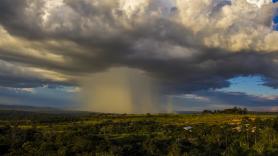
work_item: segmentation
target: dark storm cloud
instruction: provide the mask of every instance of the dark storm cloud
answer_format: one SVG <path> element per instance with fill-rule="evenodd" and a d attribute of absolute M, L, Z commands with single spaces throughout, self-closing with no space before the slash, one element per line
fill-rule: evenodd
<path fill-rule="evenodd" d="M 43 1 L 20 0 L 1 0 L 0 3 L 0 15 L 1 13 L 0 20 L 2 25 L 11 33 L 15 35 L 26 36 L 24 37 L 32 38 L 36 37 L 41 36 L 41 31 L 39 27 L 40 18 L 42 14 L 40 10 L 42 5 L 43 5 Z M 30 4 L 34 4 L 35 6 L 31 12 L 31 9 L 28 13 L 27 8 L 28 7 L 30 7 Z"/>
<path fill-rule="evenodd" d="M 41 69 L 32 67 L 24 66 L 21 64 L 13 64 L 13 63 L 0 60 L 0 86 L 4 87 L 21 88 L 31 88 L 42 87 L 46 85 L 51 86 L 71 86 L 77 84 L 73 81 L 62 81 L 59 79 L 55 78 L 55 73 L 50 73 L 50 75 L 45 74 Z M 53 79 L 51 76 L 52 74 L 54 77 Z"/>
<path fill-rule="evenodd" d="M 138 67 L 143 68 L 148 71 L 155 74 L 162 79 L 166 78 L 165 79 L 170 88 L 176 89 L 176 91 L 181 91 L 199 90 L 213 88 L 213 89 L 226 87 L 229 86 L 229 82 L 225 80 L 238 76 L 259 75 L 263 75 L 267 77 L 272 77 L 275 79 L 265 79 L 268 85 L 274 87 L 277 76 L 277 71 L 276 64 L 272 60 L 278 58 L 278 55 L 275 53 L 262 53 L 248 52 L 232 53 L 228 53 L 214 49 L 207 49 L 202 55 L 196 56 L 194 60 L 186 61 L 182 59 L 176 59 L 164 61 L 164 60 L 157 61 L 149 60 L 150 61 L 142 60 L 136 61 L 134 60 L 130 62 L 130 66 L 134 65 L 138 61 Z M 143 65 L 139 64 L 144 61 Z"/>
<path fill-rule="evenodd" d="M 187 94 L 172 96 L 172 99 L 174 103 L 174 107 L 178 110 L 187 110 L 198 111 L 206 109 L 212 110 L 230 108 L 235 106 L 243 108 L 248 108 L 248 110 L 257 111 L 274 111 L 277 106 L 278 101 L 278 97 L 272 96 L 274 97 L 268 96 L 256 96 L 238 92 L 227 92 L 208 90 L 206 91 L 197 91 L 190 93 L 192 94 Z"/>
<path fill-rule="evenodd" d="M 49 107 L 62 108 L 69 107 L 69 104 L 73 104 L 73 95 L 69 93 L 60 93 L 54 90 L 51 91 L 54 92 L 58 95 L 55 96 L 51 95 L 46 95 L 42 93 L 31 92 L 23 90 L 18 89 L 6 88 L 0 87 L 0 104 L 11 105 L 19 105 L 38 106 L 45 106 Z"/>
<path fill-rule="evenodd" d="M 270 107 L 277 106 L 278 101 L 278 97 L 268 97 L 258 96 L 248 95 L 244 93 L 236 92 L 231 92 L 211 91 L 198 91 L 200 92 L 196 92 L 196 95 L 210 99 L 210 102 L 216 104 L 224 104 L 233 106 L 236 105 L 243 107 L 252 107 L 261 106 Z"/>
<path fill-rule="evenodd" d="M 28 48 L 40 52 L 40 51 L 61 56 L 63 63 L 47 59 L 47 56 L 39 58 L 35 55 L 24 55 L 18 48 L 11 52 L 0 47 L 0 59 L 12 63 L 21 64 L 28 67 L 34 67 L 57 72 L 72 77 L 104 70 L 111 67 L 125 66 L 142 69 L 160 81 L 166 93 L 172 92 L 176 93 L 189 92 L 196 90 L 223 88 L 229 86 L 228 79 L 236 76 L 253 75 L 262 75 L 266 77 L 266 84 L 272 87 L 277 87 L 276 81 L 278 77 L 278 54 L 276 50 L 268 51 L 254 48 L 246 50 L 240 50 L 235 51 L 228 48 L 207 46 L 204 42 L 204 38 L 208 32 L 195 33 L 190 27 L 186 27 L 181 22 L 174 20 L 178 15 L 166 12 L 160 16 L 150 16 L 153 12 L 157 13 L 157 6 L 153 4 L 146 5 L 144 12 L 139 9 L 130 14 L 125 10 L 119 7 L 117 1 L 112 1 L 106 0 L 100 1 L 78 0 L 64 0 L 65 5 L 53 10 L 44 22 L 44 16 L 43 7 L 46 1 L 40 0 L 35 1 L 29 0 L 0 0 L 0 24 L 14 37 L 19 37 L 26 42 L 30 43 Z M 0 78 L 0 85 L 4 86 L 19 87 L 28 87 L 39 86 L 52 82 L 37 78 L 33 79 L 26 79 L 6 74 Z M 75 84 L 74 78 L 59 82 L 53 82 L 59 84 Z M 237 25 L 222 34 L 234 35 Z M 226 5 L 222 4 L 216 4 L 217 12 L 221 12 L 221 8 Z M 53 41 L 58 43 L 54 45 L 47 42 Z M 213 32 L 218 30 L 207 30 Z M 65 42 L 70 42 L 67 44 L 62 44 Z"/>
<path fill-rule="evenodd" d="M 263 80 L 265 81 L 264 85 L 271 87 L 275 89 L 278 89 L 278 80 L 277 79 L 273 79 L 273 78 L 268 77 Z"/>

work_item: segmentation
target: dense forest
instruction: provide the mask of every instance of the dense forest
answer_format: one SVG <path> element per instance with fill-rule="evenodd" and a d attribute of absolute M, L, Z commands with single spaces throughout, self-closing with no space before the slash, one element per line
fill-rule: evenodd
<path fill-rule="evenodd" d="M 74 155 L 87 156 L 131 156 L 135 155 L 146 156 L 161 156 L 165 155 L 174 156 L 200 156 L 212 156 L 225 155 L 230 156 L 245 155 L 261 155 L 278 156 L 278 118 L 274 115 L 256 115 L 216 114 L 197 114 L 193 115 L 163 114 L 153 115 L 149 114 L 143 115 L 127 115 L 82 113 L 70 114 L 58 114 L 36 113 L 13 111 L 0 111 L 0 155 L 9 156 L 70 156 Z"/>

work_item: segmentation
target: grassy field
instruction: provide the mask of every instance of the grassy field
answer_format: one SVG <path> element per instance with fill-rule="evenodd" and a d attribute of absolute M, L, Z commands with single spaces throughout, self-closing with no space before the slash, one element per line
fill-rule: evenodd
<path fill-rule="evenodd" d="M 278 115 L 263 115 L 265 114 L 259 115 L 249 114 L 245 115 L 227 114 L 161 114 L 153 115 L 149 114 L 145 115 L 130 115 L 124 114 L 120 115 L 114 114 L 95 114 L 93 115 L 83 115 L 72 117 L 69 115 L 60 115 L 62 116 L 57 115 L 56 119 L 55 124 L 51 125 L 53 127 L 66 127 L 73 124 L 78 125 L 95 125 L 107 122 L 119 123 L 138 122 L 142 122 L 146 121 L 151 122 L 158 122 L 162 124 L 169 125 L 186 125 L 207 124 L 211 125 L 228 124 L 237 124 L 241 123 L 242 119 L 247 118 L 252 119 L 250 120 L 260 119 L 264 120 L 271 119 L 278 117 Z M 36 123 L 37 128 L 44 128 L 50 125 L 48 124 L 50 123 L 42 121 L 42 122 L 34 120 L 30 117 L 31 118 L 25 117 L 27 118 L 21 119 L 11 120 L 5 119 L 0 120 L 0 125 L 4 125 L 8 123 L 17 123 L 20 128 L 31 128 Z M 50 121 L 52 116 L 50 113 Z"/>
<path fill-rule="evenodd" d="M 174 156 L 185 155 L 210 155 L 214 156 L 221 155 L 278 155 L 278 120 L 277 115 L 265 115 L 261 114 L 253 115 L 249 114 L 245 115 L 221 114 L 189 114 L 183 115 L 179 114 L 137 115 L 97 114 L 91 113 L 69 114 L 54 114 L 19 112 L 1 112 L 5 114 L 1 116 L 0 111 L 0 155 L 86 155 L 160 155 L 170 155 Z"/>
<path fill-rule="evenodd" d="M 278 115 L 249 115 L 251 114 L 246 115 L 224 114 L 165 114 L 149 115 L 151 114 L 143 115 L 129 115 L 125 114 L 121 115 L 113 114 L 103 114 L 85 115 L 85 116 L 81 114 L 80 116 L 77 115 L 73 117 L 70 115 L 60 115 L 62 116 L 57 115 L 56 118 L 55 124 L 51 124 L 51 121 L 47 122 L 43 121 L 42 122 L 38 121 L 32 119 L 30 114 L 30 118 L 11 120 L 5 119 L 0 120 L 0 125 L 5 125 L 13 123 L 17 125 L 20 128 L 24 129 L 33 128 L 35 124 L 37 129 L 44 129 L 48 128 L 60 130 L 65 129 L 69 126 L 76 125 L 85 125 L 92 126 L 100 124 L 109 122 L 113 122 L 113 124 L 120 124 L 136 122 L 136 123 L 141 122 L 155 122 L 164 125 L 191 126 L 201 124 L 215 125 L 230 124 L 240 124 L 243 119 L 248 118 L 251 120 L 259 119 L 263 120 L 272 119 L 278 117 Z M 51 120 L 52 115 L 49 114 Z"/>

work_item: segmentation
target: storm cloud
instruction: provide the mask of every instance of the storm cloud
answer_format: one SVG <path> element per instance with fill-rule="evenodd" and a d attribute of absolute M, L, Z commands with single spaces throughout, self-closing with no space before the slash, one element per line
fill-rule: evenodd
<path fill-rule="evenodd" d="M 187 0 L 135 0 L 13 0 L 0 0 L 0 86 L 18 88 L 30 88 L 47 85 L 62 85 L 77 86 L 80 79 L 88 74 L 100 72 L 113 67 L 128 67 L 142 70 L 161 83 L 164 94 L 172 94 L 189 93 L 195 91 L 223 88 L 229 86 L 229 79 L 237 76 L 262 75 L 265 79 L 265 85 L 277 88 L 278 68 L 278 48 L 277 44 L 278 32 L 272 30 L 271 23 L 273 12 L 272 5 L 263 6 L 260 10 L 244 1 L 236 0 L 232 2 L 215 0 L 201 0 L 197 1 Z"/>
<path fill-rule="evenodd" d="M 249 110 L 262 111 L 277 111 L 278 96 L 261 96 L 249 95 L 244 93 L 238 92 L 225 92 L 219 91 L 209 90 L 207 91 L 197 91 L 190 94 L 184 94 L 176 96 L 172 96 L 173 101 L 175 102 L 174 107 L 178 110 L 186 110 L 197 111 L 206 109 L 213 110 L 219 109 L 230 108 L 235 106 L 248 108 Z"/>

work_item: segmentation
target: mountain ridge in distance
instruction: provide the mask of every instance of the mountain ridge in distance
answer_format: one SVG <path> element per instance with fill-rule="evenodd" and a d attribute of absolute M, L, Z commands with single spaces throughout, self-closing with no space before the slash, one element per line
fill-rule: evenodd
<path fill-rule="evenodd" d="M 4 104 L 0 104 L 0 110 L 3 111 L 23 111 L 30 112 L 47 113 L 62 113 L 71 112 L 70 110 L 66 110 L 58 108 L 48 107 L 33 106 L 25 105 L 12 105 Z"/>

